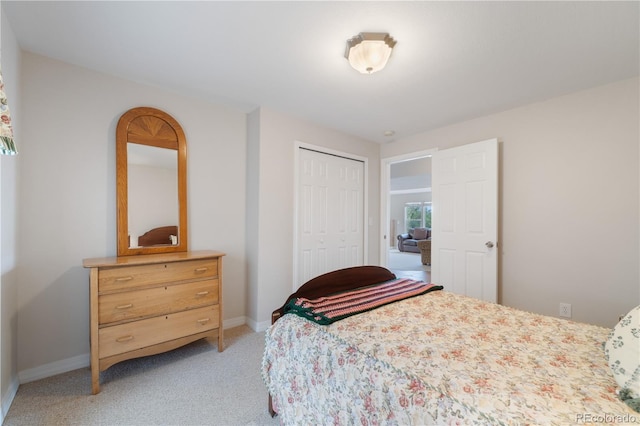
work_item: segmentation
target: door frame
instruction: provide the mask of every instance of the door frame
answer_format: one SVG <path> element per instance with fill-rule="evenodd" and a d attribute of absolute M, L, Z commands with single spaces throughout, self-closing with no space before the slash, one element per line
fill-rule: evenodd
<path fill-rule="evenodd" d="M 369 226 L 368 213 L 368 158 L 345 152 L 336 150 L 321 146 L 306 143 L 299 141 L 295 141 L 294 146 L 294 192 L 294 208 L 293 213 L 294 217 L 293 224 L 293 264 L 292 291 L 296 291 L 299 287 L 296 281 L 298 273 L 299 252 L 298 254 L 299 242 L 298 233 L 299 229 L 298 218 L 299 209 L 298 207 L 300 186 L 299 183 L 299 155 L 300 149 L 308 149 L 323 154 L 341 157 L 350 160 L 359 161 L 364 164 L 363 179 L 363 215 L 362 219 L 363 231 L 363 265 L 368 264 L 368 236 L 367 227 Z"/>
<path fill-rule="evenodd" d="M 380 237 L 379 254 L 380 252 L 379 262 L 381 266 L 388 267 L 389 238 L 396 238 L 390 234 L 390 170 L 391 164 L 413 160 L 426 157 L 432 157 L 434 153 L 438 151 L 438 147 L 433 149 L 423 150 L 391 157 L 381 158 L 380 186 L 381 190 L 380 211 Z"/>

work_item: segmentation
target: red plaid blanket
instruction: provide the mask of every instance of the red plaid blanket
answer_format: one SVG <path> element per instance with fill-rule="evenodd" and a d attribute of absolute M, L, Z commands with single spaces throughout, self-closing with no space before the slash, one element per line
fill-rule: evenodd
<path fill-rule="evenodd" d="M 436 290 L 440 290 L 444 287 L 424 282 L 408 279 L 396 279 L 379 284 L 315 299 L 298 298 L 290 301 L 284 308 L 284 313 L 292 313 L 322 325 L 326 325 L 347 317 L 374 309 L 384 305 Z"/>

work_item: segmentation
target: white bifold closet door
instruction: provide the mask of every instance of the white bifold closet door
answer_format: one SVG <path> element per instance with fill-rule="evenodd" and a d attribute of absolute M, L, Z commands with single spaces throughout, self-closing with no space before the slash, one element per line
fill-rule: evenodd
<path fill-rule="evenodd" d="M 310 279 L 327 272 L 347 267 L 363 265 L 364 259 L 364 220 L 363 216 L 364 198 L 364 162 L 356 160 L 299 147 L 297 210 L 297 264 L 294 290 Z"/>

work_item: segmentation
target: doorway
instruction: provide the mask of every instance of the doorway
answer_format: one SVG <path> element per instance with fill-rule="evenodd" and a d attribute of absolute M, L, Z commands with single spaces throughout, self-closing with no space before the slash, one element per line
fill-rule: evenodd
<path fill-rule="evenodd" d="M 381 232 L 382 238 L 380 254 L 381 265 L 389 268 L 390 238 L 398 238 L 390 234 L 390 210 L 391 164 L 430 156 L 432 161 L 433 215 L 430 281 L 436 282 L 451 291 L 495 302 L 498 298 L 497 266 L 498 258 L 498 139 L 492 139 L 441 150 L 436 149 L 381 160 Z"/>
<path fill-rule="evenodd" d="M 434 151 L 430 150 L 382 160 L 382 198 L 381 203 L 382 207 L 381 218 L 383 239 L 384 243 L 380 254 L 381 264 L 394 272 L 397 276 L 423 280 L 429 282 L 431 277 L 431 270 L 430 259 L 426 256 L 423 239 L 428 239 L 431 229 L 431 212 L 432 208 L 431 189 L 431 158 Z"/>

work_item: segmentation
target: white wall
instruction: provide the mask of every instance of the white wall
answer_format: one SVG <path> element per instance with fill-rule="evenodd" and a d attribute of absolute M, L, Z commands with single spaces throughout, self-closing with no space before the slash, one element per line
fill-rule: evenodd
<path fill-rule="evenodd" d="M 18 174 L 21 166 L 21 155 L 16 156 L 0 156 L 0 287 L 0 392 L 1 408 L 0 419 L 1 423 L 18 388 L 17 346 L 18 286 L 16 249 L 18 242 L 18 225 L 19 221 L 17 205 L 19 178 Z M 6 94 L 8 99 L 17 148 L 20 152 L 22 146 L 22 133 L 21 100 L 20 51 L 11 27 L 4 14 L 0 12 L 1 65 Z"/>
<path fill-rule="evenodd" d="M 256 290 L 249 302 L 252 328 L 261 329 L 270 323 L 271 312 L 281 306 L 292 291 L 293 260 L 294 182 L 294 145 L 299 142 L 328 148 L 368 159 L 368 214 L 371 221 L 364 226 L 368 236 L 368 264 L 377 264 L 379 260 L 379 208 L 380 196 L 379 145 L 375 143 L 330 130 L 317 125 L 288 116 L 266 108 L 262 108 L 249 116 L 249 126 L 257 136 L 252 136 L 249 143 L 252 150 L 259 150 L 259 159 L 251 155 L 252 176 L 247 192 L 259 198 L 253 202 L 257 207 L 249 211 L 253 239 L 252 256 L 250 260 L 252 273 L 249 279 L 249 287 Z"/>
<path fill-rule="evenodd" d="M 190 249 L 213 249 L 226 252 L 224 268 L 224 322 L 244 323 L 246 290 L 245 255 L 246 115 L 241 112 L 219 107 L 194 99 L 176 95 L 165 90 L 134 83 L 25 52 L 22 57 L 22 122 L 30 124 L 24 126 L 20 142 L 19 237 L 17 254 L 19 287 L 18 302 L 18 368 L 23 381 L 48 375 L 56 371 L 87 365 L 89 348 L 88 270 L 82 267 L 82 258 L 112 256 L 116 254 L 115 172 L 115 127 L 120 116 L 130 108 L 141 106 L 157 107 L 172 115 L 183 127 L 187 138 L 189 242 Z"/>
<path fill-rule="evenodd" d="M 385 158 L 436 147 L 445 148 L 497 137 L 500 142 L 500 290 L 502 304 L 557 317 L 559 302 L 573 304 L 573 319 L 605 326 L 614 326 L 618 317 L 640 303 L 639 258 L 639 201 L 640 79 L 634 78 L 438 129 L 381 146 L 381 157 Z"/>

